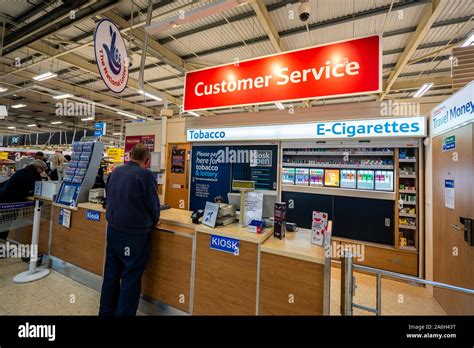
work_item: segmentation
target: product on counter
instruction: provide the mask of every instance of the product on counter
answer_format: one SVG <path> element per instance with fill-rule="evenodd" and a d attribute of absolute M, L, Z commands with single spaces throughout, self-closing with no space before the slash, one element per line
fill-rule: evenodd
<path fill-rule="evenodd" d="M 281 239 L 285 238 L 286 226 L 286 211 L 287 207 L 285 202 L 277 202 L 275 203 L 274 214 L 274 237 Z"/>
<path fill-rule="evenodd" d="M 312 216 L 312 234 L 311 243 L 314 244 L 321 246 L 323 245 L 326 231 L 327 231 L 328 219 L 328 214 L 323 212 L 313 211 Z"/>

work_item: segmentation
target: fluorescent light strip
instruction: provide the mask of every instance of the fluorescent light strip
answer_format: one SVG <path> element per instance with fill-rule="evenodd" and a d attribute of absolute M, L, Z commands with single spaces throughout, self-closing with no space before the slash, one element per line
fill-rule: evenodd
<path fill-rule="evenodd" d="M 425 84 L 415 93 L 414 98 L 417 98 L 423 96 L 433 85 L 433 83 L 429 83 Z"/>
<path fill-rule="evenodd" d="M 16 129 L 16 127 L 12 126 L 8 126 L 7 129 Z"/>
<path fill-rule="evenodd" d="M 62 123 L 61 121 L 60 121 L 55 121 L 50 123 L 53 125 L 63 124 Z"/>
<path fill-rule="evenodd" d="M 9 88 L 0 87 L 0 93 L 6 92 L 8 89 Z"/>
<path fill-rule="evenodd" d="M 280 102 L 276 102 L 275 105 L 279 108 L 277 109 L 281 109 L 281 110 L 285 108 L 283 104 Z"/>
<path fill-rule="evenodd" d="M 35 124 L 31 124 L 27 125 L 27 127 L 37 127 L 37 125 Z"/>
<path fill-rule="evenodd" d="M 115 136 L 122 135 L 122 133 L 120 132 L 115 132 L 111 134 Z"/>
<path fill-rule="evenodd" d="M 82 118 L 81 121 L 90 121 L 96 119 L 93 117 L 89 117 L 85 118 Z"/>
<path fill-rule="evenodd" d="M 130 118 L 137 119 L 138 117 L 134 115 L 126 113 L 127 112 L 117 111 L 117 113 L 123 116 L 129 117 Z"/>
<path fill-rule="evenodd" d="M 188 112 L 188 113 L 194 116 L 199 117 L 200 115 L 198 113 L 191 111 Z"/>
<path fill-rule="evenodd" d="M 58 100 L 68 98 L 74 97 L 73 95 L 68 93 L 69 94 L 65 94 L 53 96 L 53 98 Z"/>
<path fill-rule="evenodd" d="M 163 99 L 150 93 L 142 91 L 143 90 L 139 90 L 138 92 L 143 95 L 143 94 L 147 97 L 148 97 L 157 101 L 162 101 Z"/>
<path fill-rule="evenodd" d="M 464 42 L 461 46 L 462 47 L 466 47 L 470 46 L 474 44 L 474 32 L 472 32 L 469 36 Z"/>
<path fill-rule="evenodd" d="M 19 108 L 26 107 L 26 104 L 17 104 L 10 106 L 15 109 Z"/>
<path fill-rule="evenodd" d="M 52 72 L 46 72 L 48 73 L 41 74 L 33 77 L 33 79 L 37 81 L 41 81 L 49 79 L 55 77 L 57 77 L 57 74 Z"/>

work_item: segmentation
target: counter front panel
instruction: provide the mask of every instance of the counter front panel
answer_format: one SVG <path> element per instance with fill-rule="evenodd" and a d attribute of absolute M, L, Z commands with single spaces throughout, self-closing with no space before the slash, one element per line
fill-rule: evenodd
<path fill-rule="evenodd" d="M 142 280 L 142 293 L 150 298 L 167 304 L 189 313 L 192 257 L 192 250 L 193 238 L 176 234 L 174 233 L 157 229 L 153 231 L 151 240 L 152 248 L 150 258 Z"/>
<path fill-rule="evenodd" d="M 323 315 L 324 279 L 324 264 L 316 263 L 265 252 L 261 253 L 260 285 L 259 308 L 259 315 Z"/>
<path fill-rule="evenodd" d="M 99 213 L 99 221 L 91 220 L 87 219 L 86 214 L 89 209 L 79 208 L 71 211 L 70 229 L 59 224 L 59 215 L 61 208 L 55 207 L 53 219 L 52 239 L 51 248 L 51 255 L 79 267 L 98 275 L 103 276 L 103 271 L 105 254 L 106 232 L 106 223 L 105 212 L 101 212 L 99 208 L 96 212 L 95 216 Z M 94 206 L 88 206 L 88 208 L 92 208 Z"/>
<path fill-rule="evenodd" d="M 240 240 L 239 255 L 210 249 L 211 234 L 197 232 L 196 237 L 196 252 L 194 298 L 193 314 L 198 315 L 256 315 L 256 295 L 258 252 L 258 243 Z"/>

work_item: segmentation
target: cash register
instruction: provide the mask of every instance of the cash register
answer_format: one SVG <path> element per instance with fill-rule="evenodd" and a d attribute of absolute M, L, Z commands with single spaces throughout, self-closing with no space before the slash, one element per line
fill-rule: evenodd
<path fill-rule="evenodd" d="M 219 204 L 219 208 L 216 221 L 216 226 L 225 226 L 235 222 L 236 220 L 236 211 L 234 206 L 229 204 L 223 203 L 217 203 Z"/>

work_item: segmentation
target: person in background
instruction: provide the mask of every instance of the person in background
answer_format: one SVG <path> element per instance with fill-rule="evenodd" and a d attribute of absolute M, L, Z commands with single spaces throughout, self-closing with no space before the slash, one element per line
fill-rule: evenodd
<path fill-rule="evenodd" d="M 36 181 L 41 181 L 41 174 L 45 172 L 48 168 L 45 162 L 36 158 L 31 164 L 13 174 L 0 188 L 0 203 L 6 203 L 21 202 L 25 201 L 27 197 L 33 194 Z M 9 231 L 0 233 L 0 239 L 7 239 Z"/>
<path fill-rule="evenodd" d="M 49 160 L 51 171 L 49 175 L 50 179 L 51 180 L 55 181 L 59 180 L 59 173 L 62 173 L 64 169 L 64 163 L 67 161 L 61 153 L 56 153 L 52 155 L 51 155 L 49 159 Z"/>
<path fill-rule="evenodd" d="M 148 262 L 150 251 L 150 237 L 152 228 L 158 223 L 160 215 L 160 204 L 157 192 L 157 183 L 151 171 L 145 169 L 150 160 L 150 152 L 144 144 L 137 144 L 132 148 L 130 161 L 126 164 L 115 169 L 110 175 L 106 184 L 106 205 L 107 239 L 106 258 L 100 303 L 99 316 L 132 316 L 136 315 L 140 297 L 142 276 Z"/>
<path fill-rule="evenodd" d="M 42 178 L 42 180 L 48 180 L 50 175 L 51 171 L 50 165 L 46 158 L 45 154 L 41 151 L 37 151 L 39 152 L 36 152 L 34 158 L 38 160 L 40 160 L 46 163 L 48 169 L 41 174 Z"/>
<path fill-rule="evenodd" d="M 94 188 L 104 188 L 105 186 L 104 173 L 104 169 L 106 166 L 106 162 L 102 159 L 97 173 L 93 187 Z"/>
<path fill-rule="evenodd" d="M 45 155 L 42 151 L 38 151 L 37 153 L 36 151 L 34 158 L 39 160 L 46 161 L 46 159 Z"/>

